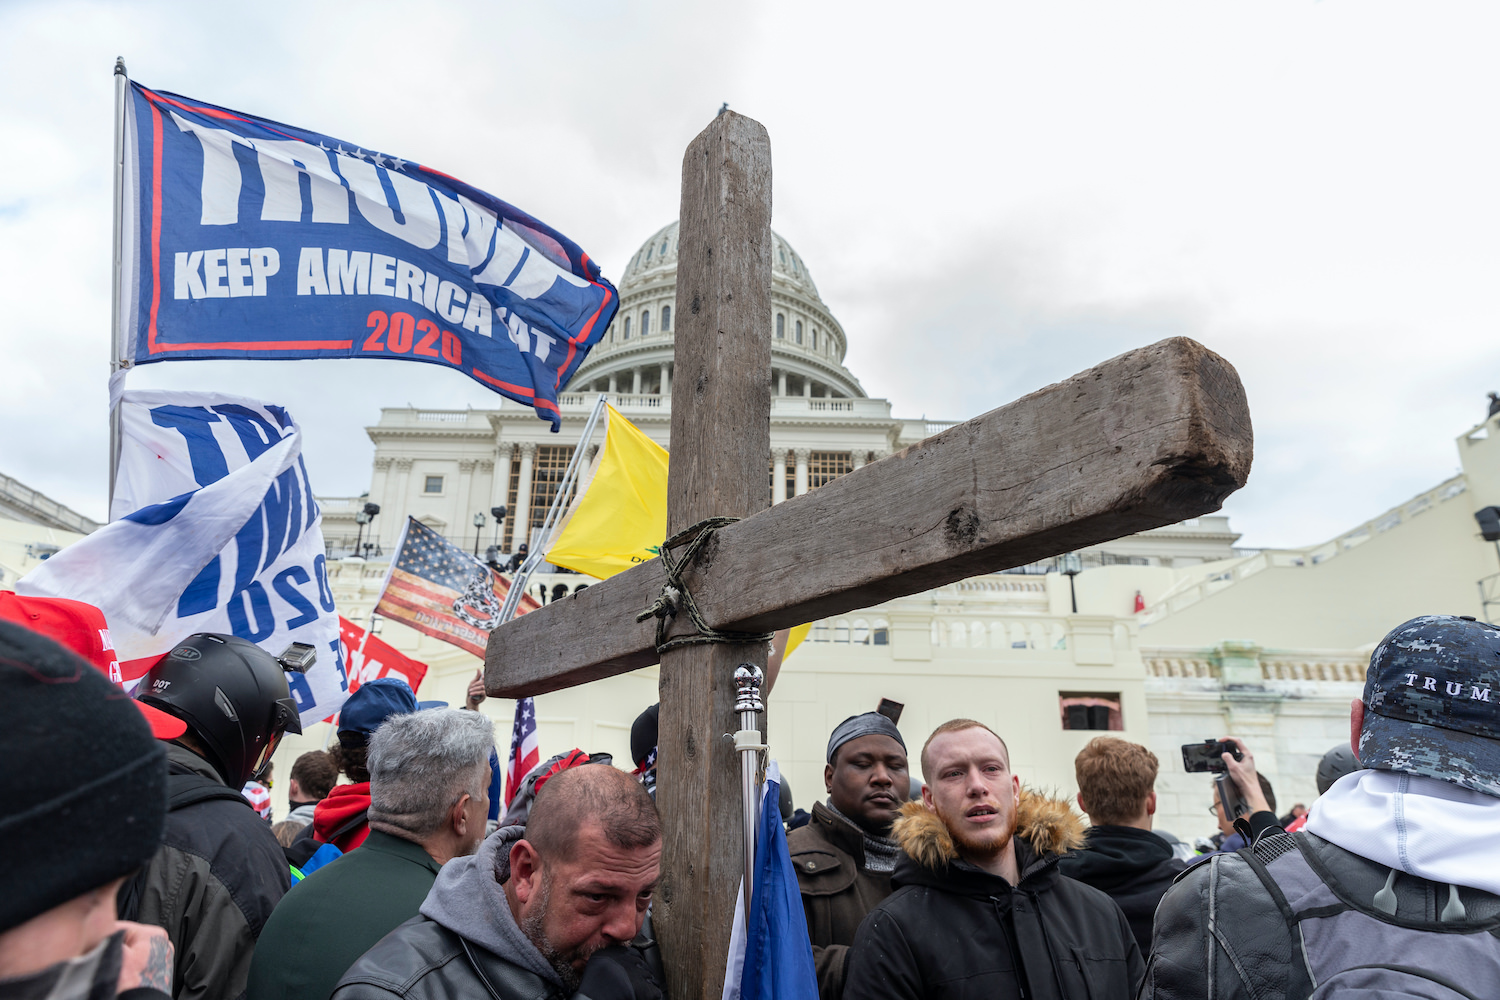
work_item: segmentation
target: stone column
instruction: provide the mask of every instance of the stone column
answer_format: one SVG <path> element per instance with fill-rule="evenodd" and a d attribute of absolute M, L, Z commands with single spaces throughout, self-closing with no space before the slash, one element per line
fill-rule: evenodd
<path fill-rule="evenodd" d="M 490 499 L 489 506 L 492 508 L 506 503 L 506 491 L 510 469 L 511 446 L 505 445 L 495 448 L 495 458 L 481 463 L 481 470 L 487 465 L 491 475 L 491 481 L 489 495 Z"/>
<path fill-rule="evenodd" d="M 393 460 L 387 456 L 377 456 L 373 462 L 374 471 L 368 499 L 384 507 L 390 500 L 388 493 L 390 477 L 389 473 Z"/>
<path fill-rule="evenodd" d="M 639 367 L 632 369 L 632 394 L 637 395 L 641 394 L 642 378 L 642 370 Z"/>
<path fill-rule="evenodd" d="M 858 450 L 853 453 L 852 462 L 852 469 L 857 470 L 861 468 L 866 464 L 867 452 L 862 450 Z"/>
<path fill-rule="evenodd" d="M 786 498 L 785 483 L 786 459 L 786 449 L 776 449 L 773 453 L 774 463 L 772 481 L 772 505 L 783 502 Z"/>
<path fill-rule="evenodd" d="M 472 515 L 478 510 L 472 505 L 471 498 L 474 472 L 477 464 L 476 459 L 460 459 L 458 465 L 460 474 L 455 499 L 457 509 L 457 522 L 463 526 L 465 533 L 471 526 Z"/>
<path fill-rule="evenodd" d="M 608 380 L 608 387 L 607 391 L 611 394 L 614 394 L 618 392 L 617 385 L 617 373 L 610 373 Z"/>
<path fill-rule="evenodd" d="M 785 369 L 777 372 L 777 395 L 783 397 L 787 396 L 787 377 Z"/>
<path fill-rule="evenodd" d="M 661 363 L 659 376 L 660 384 L 660 395 L 665 396 L 670 396 L 671 392 L 669 363 Z"/>
<path fill-rule="evenodd" d="M 396 487 L 390 498 L 392 502 L 390 506 L 382 508 L 382 515 L 385 519 L 380 534 L 382 548 L 393 547 L 410 509 L 408 490 L 413 459 L 409 457 L 399 457 L 393 460 L 396 471 Z"/>
<path fill-rule="evenodd" d="M 802 386 L 803 391 L 802 396 L 809 398 L 812 396 L 812 380 L 804 376 Z"/>
<path fill-rule="evenodd" d="M 532 468 L 537 445 L 532 442 L 523 442 L 518 445 L 520 452 L 520 465 L 518 477 L 516 508 L 511 516 L 515 518 L 513 525 L 513 551 L 523 543 L 529 543 L 530 529 L 530 502 L 532 487 Z"/>
<path fill-rule="evenodd" d="M 796 448 L 795 453 L 795 489 L 796 495 L 801 496 L 809 491 L 809 466 L 810 448 Z"/>
<path fill-rule="evenodd" d="M 825 384 L 824 394 L 824 398 L 833 398 L 833 390 L 831 386 Z"/>

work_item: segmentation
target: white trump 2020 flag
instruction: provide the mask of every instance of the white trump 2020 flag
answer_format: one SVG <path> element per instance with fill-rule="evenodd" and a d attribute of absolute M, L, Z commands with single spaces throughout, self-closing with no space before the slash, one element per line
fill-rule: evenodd
<path fill-rule="evenodd" d="M 301 455 L 301 430 L 284 408 L 224 394 L 153 391 L 124 392 L 120 404 L 121 448 L 110 523 L 49 559 L 16 583 L 18 593 L 87 601 L 103 610 L 129 686 L 144 668 L 129 664 L 165 653 L 186 636 L 200 632 L 232 633 L 278 655 L 292 642 L 308 643 L 317 649 L 316 664 L 305 674 L 287 674 L 304 726 L 336 713 L 347 695 L 335 605 L 327 579 L 320 516 Z"/>

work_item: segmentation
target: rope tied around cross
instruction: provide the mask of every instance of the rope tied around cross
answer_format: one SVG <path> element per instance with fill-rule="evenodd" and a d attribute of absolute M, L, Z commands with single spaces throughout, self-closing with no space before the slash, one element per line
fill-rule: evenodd
<path fill-rule="evenodd" d="M 714 532 L 741 519 L 728 516 L 717 516 L 704 519 L 668 538 L 661 546 L 659 556 L 667 577 L 660 593 L 651 606 L 637 615 L 635 620 L 640 623 L 654 616 L 657 620 L 656 633 L 656 649 L 658 653 L 685 646 L 703 644 L 750 644 L 770 641 L 775 633 L 756 633 L 721 630 L 710 626 L 702 615 L 690 590 L 683 581 L 683 574 L 689 568 Z M 666 633 L 669 622 L 683 609 L 698 633 L 668 637 Z M 674 557 L 672 549 L 687 545 L 680 558 Z"/>

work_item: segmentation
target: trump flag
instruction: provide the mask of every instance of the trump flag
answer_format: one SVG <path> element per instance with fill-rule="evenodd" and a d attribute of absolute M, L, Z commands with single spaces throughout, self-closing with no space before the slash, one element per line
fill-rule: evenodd
<path fill-rule="evenodd" d="M 312 644 L 318 657 L 308 672 L 285 675 L 305 726 L 336 712 L 347 695 L 335 604 L 328 580 L 320 515 L 301 456 L 301 431 L 285 408 L 220 393 L 125 392 L 119 408 L 122 437 L 110 524 L 54 555 L 16 583 L 17 593 L 84 601 L 103 611 L 128 684 L 183 638 L 199 632 L 232 633 L 278 656 L 292 641 Z"/>
<path fill-rule="evenodd" d="M 394 677 L 407 683 L 415 694 L 428 670 L 427 664 L 408 657 L 366 630 L 340 616 L 339 621 L 340 637 L 347 654 L 345 662 L 348 687 L 351 696 L 365 682 L 386 677 Z"/>
<path fill-rule="evenodd" d="M 558 428 L 557 393 L 601 337 L 618 307 L 618 294 L 583 250 L 562 234 L 498 198 L 431 167 L 354 143 L 131 83 L 126 99 L 119 314 L 123 317 L 118 359 L 138 364 L 182 359 L 363 357 L 415 361 L 452 368 L 509 398 L 525 403 Z"/>

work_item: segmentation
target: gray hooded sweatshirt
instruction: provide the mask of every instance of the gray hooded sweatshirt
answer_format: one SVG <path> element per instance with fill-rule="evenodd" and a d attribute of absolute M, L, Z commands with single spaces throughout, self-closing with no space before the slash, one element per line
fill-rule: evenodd
<path fill-rule="evenodd" d="M 501 885 L 509 878 L 509 853 L 513 844 L 524 836 L 524 826 L 499 827 L 484 840 L 476 854 L 451 860 L 444 865 L 420 909 L 421 914 L 455 934 L 503 959 L 531 972 L 554 986 L 564 987 L 561 978 L 523 932 L 513 917 Z"/>

